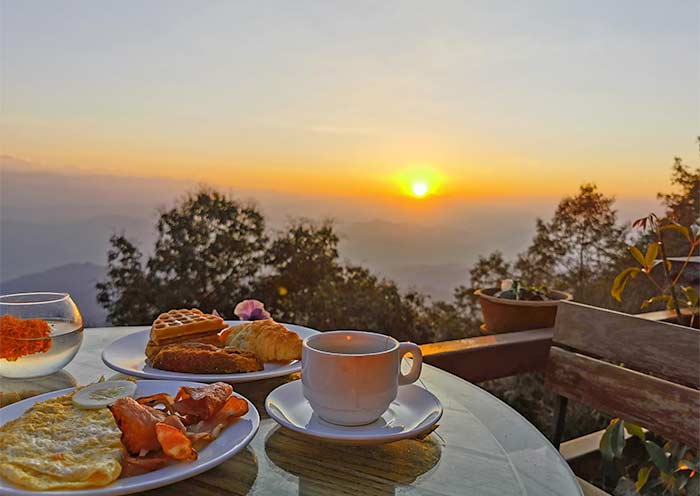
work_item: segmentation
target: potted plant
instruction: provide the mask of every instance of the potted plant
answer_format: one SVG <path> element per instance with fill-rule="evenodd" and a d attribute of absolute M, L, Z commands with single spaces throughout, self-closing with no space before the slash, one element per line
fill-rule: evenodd
<path fill-rule="evenodd" d="M 562 291 L 550 290 L 543 286 L 526 286 L 519 280 L 506 279 L 502 281 L 500 288 L 489 288 L 477 290 L 474 294 L 478 296 L 484 320 L 482 331 L 486 333 L 501 333 L 521 331 L 532 329 L 553 327 L 556 315 L 557 302 L 561 300 L 572 300 L 572 295 Z"/>

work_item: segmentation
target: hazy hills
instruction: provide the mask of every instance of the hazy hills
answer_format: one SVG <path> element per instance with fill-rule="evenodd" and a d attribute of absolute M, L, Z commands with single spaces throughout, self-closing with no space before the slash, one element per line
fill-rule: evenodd
<path fill-rule="evenodd" d="M 0 223 L 0 280 L 6 280 L 27 274 L 39 272 L 64 264 L 86 262 L 105 265 L 109 238 L 113 233 L 126 232 L 136 239 L 145 242 L 147 246 L 152 245 L 152 225 L 148 220 L 128 217 L 103 215 L 77 222 L 59 223 L 44 223 L 16 221 L 3 219 Z"/>
<path fill-rule="evenodd" d="M 72 171 L 50 172 L 37 165 L 10 157 L 0 155 L 0 280 L 2 291 L 59 290 L 72 292 L 90 321 L 99 322 L 105 314 L 94 302 L 94 284 L 104 274 L 109 236 L 124 232 L 147 254 L 152 247 L 155 236 L 154 227 L 158 209 L 171 205 L 177 198 L 200 186 L 189 181 L 161 178 L 111 176 Z M 272 234 L 292 218 L 333 219 L 341 239 L 340 252 L 343 260 L 366 266 L 381 275 L 393 279 L 404 289 L 414 288 L 441 299 L 449 299 L 456 285 L 468 283 L 468 269 L 479 256 L 497 248 L 510 258 L 526 247 L 534 231 L 534 219 L 538 216 L 550 217 L 557 199 L 512 199 L 471 200 L 449 198 L 433 200 L 429 203 L 405 205 L 380 198 L 358 198 L 306 195 L 302 192 L 282 193 L 269 189 L 254 189 L 215 185 L 243 202 L 254 202 L 263 211 Z M 651 209 L 654 199 L 647 202 L 631 201 L 621 205 L 623 219 Z"/>
<path fill-rule="evenodd" d="M 86 326 L 97 326 L 105 324 L 106 312 L 97 304 L 96 297 L 95 284 L 105 278 L 105 267 L 89 263 L 81 264 L 69 264 L 38 273 L 27 275 L 0 283 L 0 291 L 4 294 L 9 294 L 23 292 L 65 292 L 69 293 L 80 309 Z"/>

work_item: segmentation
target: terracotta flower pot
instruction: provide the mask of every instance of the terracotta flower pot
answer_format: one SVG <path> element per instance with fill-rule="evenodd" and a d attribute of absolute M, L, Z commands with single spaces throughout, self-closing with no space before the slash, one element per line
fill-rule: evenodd
<path fill-rule="evenodd" d="M 548 301 L 536 301 L 514 300 L 495 297 L 494 294 L 501 290 L 498 288 L 478 289 L 474 294 L 478 296 L 481 307 L 485 325 L 483 331 L 487 333 L 501 333 L 521 331 L 533 329 L 553 327 L 555 320 L 558 300 L 572 300 L 572 295 L 568 293 L 554 290 L 550 291 L 550 296 L 555 299 Z"/>

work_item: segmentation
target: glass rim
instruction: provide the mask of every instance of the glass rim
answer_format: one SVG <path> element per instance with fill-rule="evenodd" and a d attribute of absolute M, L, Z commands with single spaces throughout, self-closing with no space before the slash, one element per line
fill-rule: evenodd
<path fill-rule="evenodd" d="M 0 295 L 0 305 L 24 306 L 27 305 L 38 305 L 56 303 L 66 300 L 71 297 L 69 293 L 50 292 L 27 292 L 25 293 L 17 293 L 2 295 Z M 5 301 L 6 299 L 21 296 L 43 296 L 47 298 L 37 301 L 29 301 L 25 302 L 11 301 Z"/>

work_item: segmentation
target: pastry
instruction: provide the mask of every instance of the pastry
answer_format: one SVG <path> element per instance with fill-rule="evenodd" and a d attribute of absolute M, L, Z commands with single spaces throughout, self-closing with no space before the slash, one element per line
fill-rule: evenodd
<path fill-rule="evenodd" d="M 222 332 L 220 337 L 224 345 L 230 347 L 254 353 L 263 362 L 286 362 L 301 359 L 302 340 L 296 333 L 289 330 L 283 325 L 269 319 L 254 321 L 229 328 Z"/>

